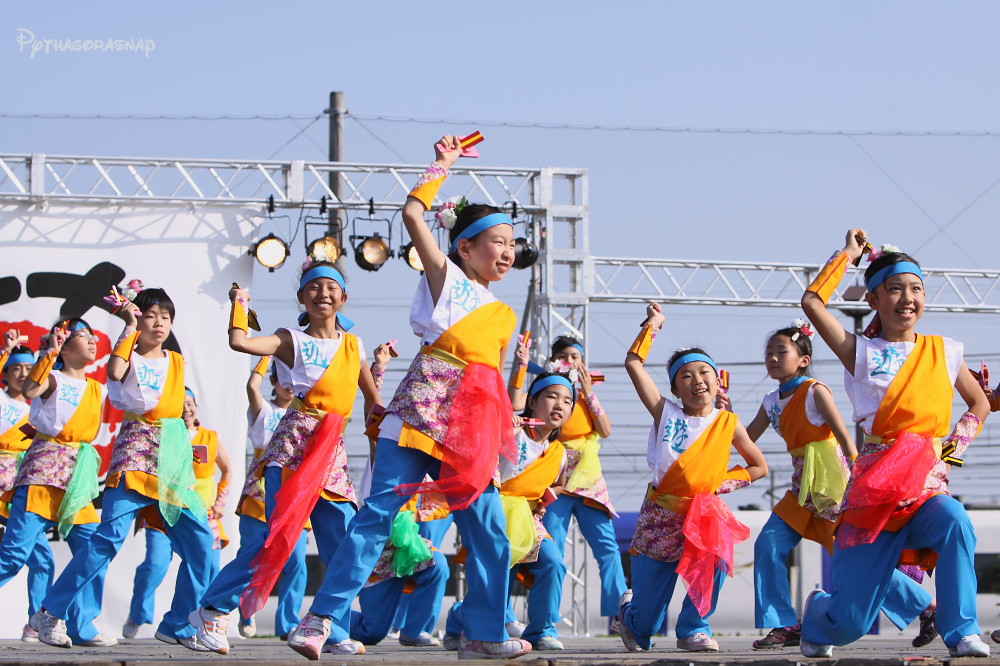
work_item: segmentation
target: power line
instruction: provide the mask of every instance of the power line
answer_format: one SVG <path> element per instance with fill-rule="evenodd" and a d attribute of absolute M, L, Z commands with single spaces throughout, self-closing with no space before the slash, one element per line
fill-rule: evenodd
<path fill-rule="evenodd" d="M 851 129 L 711 127 L 638 125 L 624 124 L 578 123 L 432 118 L 353 113 L 346 114 L 360 120 L 405 123 L 451 125 L 465 125 L 527 129 L 554 129 L 586 131 L 664 133 L 683 134 L 730 134 L 816 136 L 952 137 L 1000 137 L 1000 130 L 947 130 Z M 309 120 L 315 118 L 315 113 L 287 114 L 102 114 L 30 113 L 0 113 L 0 119 L 21 120 L 135 120 L 142 121 L 157 120 L 180 121 L 264 121 Z"/>

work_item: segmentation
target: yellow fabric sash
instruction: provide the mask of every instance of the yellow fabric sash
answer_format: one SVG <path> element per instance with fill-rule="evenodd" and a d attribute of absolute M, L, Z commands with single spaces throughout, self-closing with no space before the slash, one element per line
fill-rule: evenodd
<path fill-rule="evenodd" d="M 344 339 L 323 375 L 304 397 L 303 403 L 308 408 L 331 412 L 350 418 L 357 394 L 361 362 L 357 335 L 341 333 Z"/>
<path fill-rule="evenodd" d="M 506 532 L 511 546 L 511 567 L 515 566 L 529 554 L 534 547 L 537 536 L 533 514 L 529 501 L 522 496 L 500 494 L 501 501 L 506 520 Z"/>
<path fill-rule="evenodd" d="M 699 493 L 714 492 L 727 476 L 727 465 L 738 419 L 736 415 L 728 411 L 720 410 L 715 420 L 684 453 L 682 453 L 665 474 L 655 490 L 658 495 L 671 495 L 690 498 Z M 746 478 L 747 472 L 740 467 L 742 474 L 739 478 Z"/>
<path fill-rule="evenodd" d="M 216 501 L 216 484 L 215 479 L 216 459 L 219 443 L 218 432 L 200 427 L 192 440 L 192 446 L 199 445 L 204 445 L 208 447 L 208 461 L 203 463 L 197 462 L 193 463 L 196 480 L 194 487 L 205 503 L 206 507 L 211 507 Z"/>
<path fill-rule="evenodd" d="M 503 482 L 499 490 L 502 495 L 523 497 L 530 501 L 536 501 L 542 498 L 546 489 L 553 485 L 558 479 L 564 456 L 564 445 L 557 440 L 550 443 L 547 450 L 530 464 L 517 476 Z"/>
<path fill-rule="evenodd" d="M 24 425 L 28 424 L 28 416 L 27 414 L 11 428 L 0 435 L 0 451 L 8 451 L 16 453 L 26 451 L 31 442 L 31 438 L 26 435 L 21 429 Z"/>
<path fill-rule="evenodd" d="M 887 439 L 895 439 L 904 431 L 936 438 L 949 434 L 954 392 L 952 384 L 949 380 L 943 339 L 939 336 L 928 336 L 918 335 L 915 347 L 889 386 L 875 416 L 872 426 L 872 434 Z"/>
<path fill-rule="evenodd" d="M 478 363 L 499 369 L 503 351 L 510 340 L 516 326 L 516 315 L 508 305 L 499 301 L 495 301 L 474 310 L 450 327 L 431 345 L 424 348 L 437 350 L 430 354 L 450 362 L 438 352 L 444 352 L 464 364 Z M 405 422 L 398 443 L 402 447 L 417 449 L 439 460 L 443 458 L 444 449 L 441 444 Z"/>
<path fill-rule="evenodd" d="M 101 384 L 92 378 L 88 378 L 84 394 L 76 410 L 64 426 L 58 435 L 52 439 L 61 443 L 74 443 L 79 449 L 79 442 L 90 442 L 97 436 L 100 426 L 100 418 L 102 410 L 102 397 Z"/>
<path fill-rule="evenodd" d="M 803 506 L 811 494 L 814 505 L 821 510 L 827 510 L 842 502 L 850 475 L 838 454 L 839 444 L 835 438 L 811 442 L 793 452 L 793 456 L 801 451 L 804 459 L 798 503 Z"/>
<path fill-rule="evenodd" d="M 595 430 L 584 437 L 563 442 L 567 448 L 581 452 L 579 460 L 572 474 L 568 480 L 565 488 L 566 492 L 576 492 L 577 490 L 589 488 L 596 484 L 601 478 L 603 473 L 599 455 L 601 447 L 599 434 Z"/>
<path fill-rule="evenodd" d="M 143 415 L 148 423 L 154 423 L 163 418 L 182 418 L 185 394 L 184 373 L 184 359 L 180 354 L 168 350 L 169 366 L 164 387 L 158 403 L 154 408 Z"/>

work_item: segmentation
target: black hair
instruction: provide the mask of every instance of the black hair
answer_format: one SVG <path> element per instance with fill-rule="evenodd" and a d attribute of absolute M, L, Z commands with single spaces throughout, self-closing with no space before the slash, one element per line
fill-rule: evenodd
<path fill-rule="evenodd" d="M 528 388 L 524 409 L 521 416 L 525 418 L 532 418 L 530 404 L 534 397 L 530 392 L 536 383 L 545 378 L 553 376 L 561 376 L 569 380 L 567 374 L 551 371 L 545 371 L 536 376 Z M 552 442 L 558 439 L 561 431 L 561 426 L 554 429 L 552 433 L 548 436 L 548 441 Z M 572 410 L 576 407 L 574 403 L 567 418 L 572 414 Z M 572 395 L 576 391 L 570 391 Z"/>
<path fill-rule="evenodd" d="M 866 285 L 876 273 L 884 268 L 904 261 L 913 263 L 919 266 L 918 262 L 910 256 L 901 252 L 890 252 L 882 255 L 870 263 L 866 270 L 864 276 Z"/>
<path fill-rule="evenodd" d="M 153 307 L 158 306 L 166 310 L 170 317 L 171 321 L 175 321 L 175 307 L 173 302 L 167 294 L 165 290 L 161 288 L 147 288 L 139 292 L 133 301 L 143 314 Z"/>
<path fill-rule="evenodd" d="M 551 354 L 548 360 L 554 360 L 557 354 L 570 347 L 577 345 L 583 346 L 581 341 L 574 337 L 565 335 L 561 335 L 554 340 L 551 346 Z"/>
<path fill-rule="evenodd" d="M 78 317 L 71 317 L 58 320 L 50 329 L 50 334 L 54 334 L 57 329 L 64 328 L 69 331 L 66 341 L 77 331 L 74 330 L 77 324 L 82 324 L 88 330 L 91 335 L 95 334 L 88 322 Z M 64 366 L 64 362 L 60 353 L 53 368 L 61 370 Z"/>
<path fill-rule="evenodd" d="M 34 357 L 35 352 L 28 347 L 20 345 L 10 351 L 10 356 L 17 354 L 28 354 Z M 6 369 L 6 365 L 0 369 L 0 375 L 5 374 Z M 6 386 L 6 379 L 2 379 L 3 382 Z"/>
<path fill-rule="evenodd" d="M 495 206 L 484 204 L 467 204 L 457 216 L 454 226 L 449 231 L 449 249 L 448 256 L 451 261 L 460 266 L 462 265 L 461 258 L 456 250 L 452 251 L 451 249 L 459 235 L 470 226 L 477 221 L 489 215 L 503 212 L 501 209 Z"/>
<path fill-rule="evenodd" d="M 334 262 L 325 260 L 315 261 L 307 266 L 304 266 L 299 272 L 298 282 L 301 282 L 302 277 L 310 270 L 316 267 L 324 266 L 332 268 L 336 270 L 342 275 L 345 282 L 346 283 L 348 279 L 346 273 L 342 267 L 342 256 Z M 308 326 L 310 322 L 308 312 L 304 311 L 299 314 L 298 320 L 298 324 L 303 327 Z M 301 292 L 303 289 L 297 289 L 296 293 Z M 346 295 L 346 288 L 342 289 Z M 299 302 L 297 305 L 301 305 Z"/>
<path fill-rule="evenodd" d="M 801 356 L 809 356 L 811 361 L 813 351 L 811 339 L 799 328 L 795 326 L 789 326 L 772 332 L 768 335 L 766 344 L 770 344 L 771 340 L 778 336 L 783 336 L 789 339 L 792 344 L 796 347 Z M 797 373 L 798 376 L 809 374 L 811 363 L 802 368 L 798 368 Z"/>
<path fill-rule="evenodd" d="M 667 365 L 668 374 L 669 374 L 669 370 L 678 359 L 688 354 L 703 354 L 707 356 L 711 356 L 709 354 L 699 347 L 691 347 L 689 348 L 681 349 L 674 352 L 669 359 Z M 673 377 L 670 382 L 671 390 L 675 390 L 675 382 Z"/>

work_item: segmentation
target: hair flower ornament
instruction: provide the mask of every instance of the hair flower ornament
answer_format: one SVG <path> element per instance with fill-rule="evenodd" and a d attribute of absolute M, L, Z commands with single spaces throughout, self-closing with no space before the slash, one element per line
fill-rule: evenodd
<path fill-rule="evenodd" d="M 868 256 L 870 262 L 873 261 L 886 254 L 895 253 L 901 253 L 901 249 L 895 245 L 889 244 L 883 244 L 881 247 L 872 249 Z"/>
<path fill-rule="evenodd" d="M 440 227 L 449 230 L 453 228 L 457 220 L 457 217 L 468 204 L 466 197 L 453 197 L 441 205 L 435 215 L 435 217 Z"/>
<path fill-rule="evenodd" d="M 137 278 L 133 278 L 123 287 L 112 286 L 109 294 L 103 297 L 104 301 L 113 307 L 112 314 L 119 312 L 123 306 L 130 302 L 134 301 L 138 294 L 142 292 L 144 288 L 143 282 Z"/>
<path fill-rule="evenodd" d="M 801 334 L 809 338 L 813 337 L 814 333 L 806 320 L 797 317 L 793 322 L 792 326 L 799 330 L 792 335 L 791 339 L 793 342 L 797 340 Z"/>

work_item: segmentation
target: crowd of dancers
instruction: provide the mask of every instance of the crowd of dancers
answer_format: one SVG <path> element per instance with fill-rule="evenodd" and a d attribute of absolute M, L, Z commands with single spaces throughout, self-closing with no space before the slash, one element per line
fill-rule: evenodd
<path fill-rule="evenodd" d="M 611 435 L 611 422 L 598 400 L 580 339 L 559 337 L 529 382 L 530 334 L 518 336 L 509 386 L 501 375 L 517 325 L 515 313 L 488 289 L 510 271 L 514 256 L 513 221 L 499 208 L 462 201 L 442 205 L 434 217 L 449 235 L 443 252 L 426 219 L 451 168 L 467 149 L 457 137 L 445 136 L 402 210 L 403 220 L 424 267 L 409 319 L 422 346 L 387 406 L 381 394 L 383 374 L 395 351 L 389 342 L 368 353 L 341 310 L 348 299 L 346 281 L 336 262 L 311 254 L 303 266 L 296 296 L 304 311 L 298 326 L 258 336 L 249 292 L 233 285 L 229 347 L 260 358 L 247 383 L 252 464 L 236 505 L 240 536 L 236 557 L 219 569 L 232 464 L 216 433 L 199 425 L 196 395 L 184 386 L 184 358 L 163 348 L 177 313 L 166 290 L 132 284 L 108 298 L 125 325 L 107 365 L 107 386 L 86 375 L 98 352 L 94 331 L 81 317 L 58 320 L 36 353 L 16 331 L 6 331 L 0 364 L 6 389 L 0 396 L 0 509 L 7 523 L 0 551 L 0 586 L 28 566 L 29 618 L 22 637 L 60 647 L 115 645 L 117 639 L 97 631 L 107 569 L 135 524 L 145 528 L 146 559 L 137 570 L 125 639 L 154 621 L 153 596 L 176 552 L 181 561 L 171 605 L 156 627 L 156 639 L 195 650 L 229 653 L 229 617 L 237 611 L 240 635 L 255 635 L 254 617 L 279 585 L 275 632 L 308 659 L 362 653 L 397 628 L 401 645 L 457 650 L 459 658 L 516 658 L 533 650 L 563 650 L 558 633 L 568 524 L 575 518 L 600 567 L 602 611 L 628 651 L 651 650 L 679 576 L 686 590 L 674 632 L 681 651 L 718 651 L 709 622 L 726 578 L 733 574 L 734 546 L 751 536 L 721 498 L 768 475 L 768 464 L 755 442 L 770 426 L 784 439 L 793 464 L 791 488 L 776 506 L 754 545 L 755 625 L 770 632 L 752 645 L 759 650 L 798 646 L 805 656 L 822 657 L 864 635 L 881 610 L 900 628 L 919 621 L 916 648 L 940 635 L 952 656 L 989 656 L 976 616 L 975 532 L 963 506 L 948 494 L 948 477 L 1000 401 L 981 376 L 966 366 L 960 341 L 915 333 L 924 305 L 923 277 L 917 261 L 893 247 L 872 248 L 863 229 L 852 229 L 802 297 L 804 319 L 776 331 L 767 339 L 763 364 L 776 385 L 746 426 L 730 409 L 727 375 L 703 348 L 678 349 L 667 362 L 669 390 L 662 390 L 644 366 L 666 317 L 652 302 L 623 363 L 640 400 L 653 418 L 646 457 L 652 473 L 631 543 L 631 590 L 627 587 L 599 456 L 600 440 Z M 786 561 L 802 538 L 817 542 L 833 555 L 833 589 L 810 592 L 800 614 L 793 604 Z M 877 315 L 863 336 L 848 333 L 826 306 L 852 261 L 856 265 L 867 254 L 866 299 Z M 813 328 L 844 365 L 846 392 L 865 437 L 856 443 L 835 406 L 832 389 L 810 376 Z M 453 522 L 461 537 L 468 593 L 448 611 L 443 642 L 434 637 L 450 568 L 438 547 Z M 342 437 L 360 390 L 371 451 L 364 481 L 351 480 Z M 100 456 L 93 447 L 105 394 L 125 416 L 114 443 L 98 516 Z M 328 570 L 306 613 L 300 617 L 306 582 L 305 551 L 309 531 Z M 46 532 L 55 529 L 74 554 L 57 579 Z M 508 593 L 518 579 L 528 588 L 527 625 L 516 623 Z M 952 402 L 956 388 L 968 409 L 952 426 Z M 918 584 L 933 570 L 935 597 Z M 728 466 L 733 448 L 743 464 Z"/>

